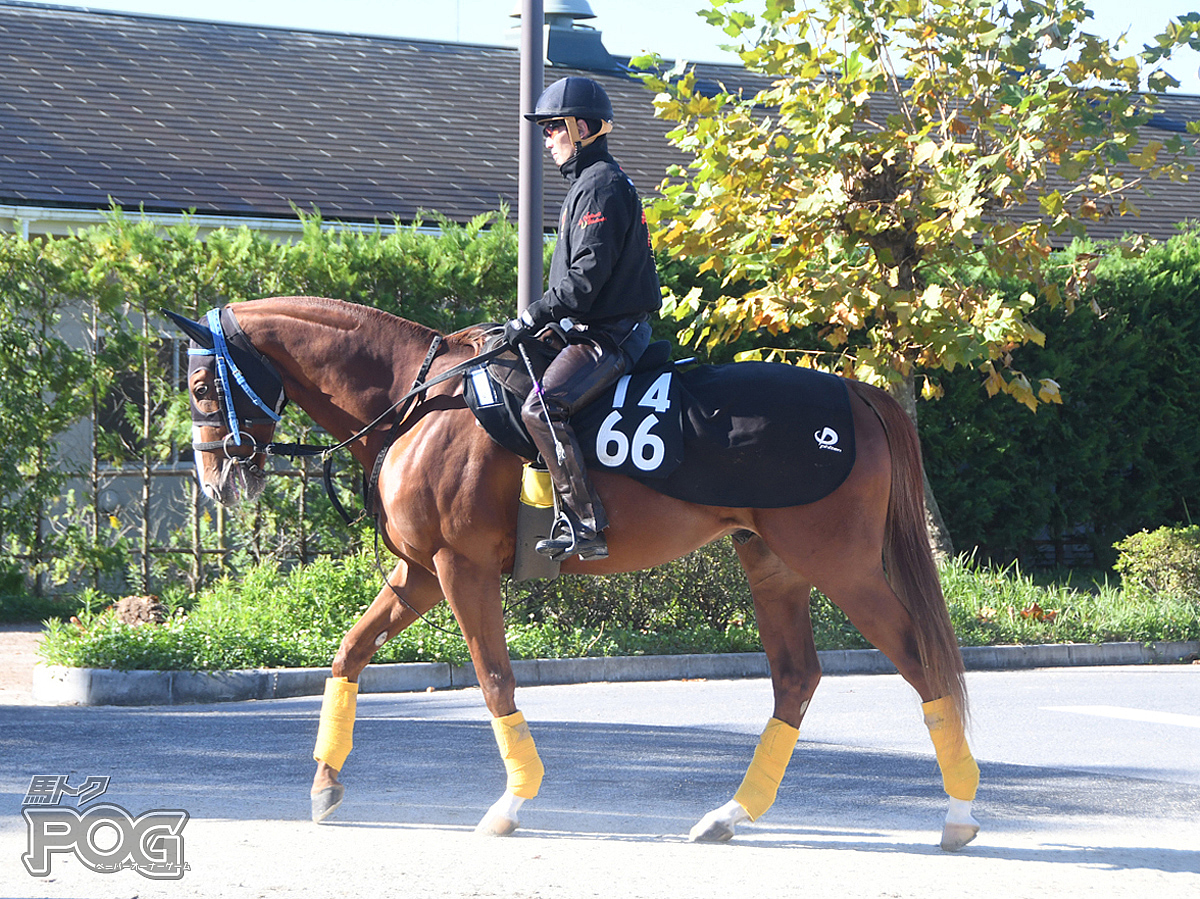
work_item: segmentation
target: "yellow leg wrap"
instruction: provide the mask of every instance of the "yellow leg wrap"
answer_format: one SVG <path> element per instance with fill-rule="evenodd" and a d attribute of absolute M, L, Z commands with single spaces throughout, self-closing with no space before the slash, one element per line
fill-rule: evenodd
<path fill-rule="evenodd" d="M 953 799 L 974 801 L 980 780 L 980 771 L 970 751 L 965 735 L 963 725 L 949 697 L 943 698 L 926 703 L 922 707 L 942 775 L 945 792 Z"/>
<path fill-rule="evenodd" d="M 491 721 L 499 749 L 507 771 L 507 790 L 521 799 L 532 799 L 537 795 L 544 775 L 544 767 L 538 755 L 534 741 L 522 713 L 518 712 Z"/>
<path fill-rule="evenodd" d="M 763 732 L 749 767 L 734 799 L 754 821 L 767 811 L 775 801 L 778 788 L 789 762 L 798 738 L 798 729 L 776 718 L 771 718 Z"/>
<path fill-rule="evenodd" d="M 356 711 L 358 684 L 348 682 L 345 677 L 334 678 L 330 677 L 326 682 L 314 755 L 316 761 L 323 762 L 340 771 L 352 747 L 352 735 Z"/>

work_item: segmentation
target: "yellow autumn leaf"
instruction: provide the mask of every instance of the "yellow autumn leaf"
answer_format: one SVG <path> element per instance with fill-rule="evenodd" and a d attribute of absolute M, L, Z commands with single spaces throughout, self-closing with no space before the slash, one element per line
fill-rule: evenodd
<path fill-rule="evenodd" d="M 1062 404 L 1063 402 L 1060 390 L 1060 386 L 1054 379 L 1045 378 L 1040 381 L 1041 386 L 1038 395 L 1039 399 L 1043 402 L 1048 403 Z"/>

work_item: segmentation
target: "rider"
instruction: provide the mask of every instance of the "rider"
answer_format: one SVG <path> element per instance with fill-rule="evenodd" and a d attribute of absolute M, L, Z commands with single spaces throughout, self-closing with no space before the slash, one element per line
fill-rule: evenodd
<path fill-rule="evenodd" d="M 603 532 L 609 523 L 601 502 L 588 477 L 582 452 L 568 418 L 632 368 L 650 341 L 649 314 L 660 309 L 661 295 L 645 218 L 636 189 L 608 151 L 606 134 L 612 130 L 613 110 L 603 86 L 586 77 L 566 77 L 547 87 L 526 117 L 542 126 L 545 144 L 570 187 L 561 210 L 559 236 L 550 264 L 549 287 L 543 296 L 506 325 L 505 336 L 511 345 L 551 323 L 566 319 L 570 344 L 555 357 L 544 374 L 541 399 L 532 392 L 522 408 L 522 418 L 550 473 L 559 501 L 559 514 L 550 538 L 538 542 L 537 551 L 559 560 L 578 554 L 585 559 L 604 559 L 609 554 Z"/>

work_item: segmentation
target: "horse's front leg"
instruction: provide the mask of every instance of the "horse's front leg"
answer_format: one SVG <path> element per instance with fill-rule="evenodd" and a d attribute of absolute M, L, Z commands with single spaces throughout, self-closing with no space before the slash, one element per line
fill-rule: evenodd
<path fill-rule="evenodd" d="M 515 704 L 515 681 L 505 639 L 499 565 L 477 562 L 447 551 L 434 558 L 443 589 L 464 634 L 485 702 L 493 717 L 493 730 L 507 773 L 506 791 L 487 812 L 476 827 L 476 832 L 498 836 L 508 835 L 519 826 L 519 811 L 523 803 L 537 795 L 544 773 L 544 769 L 528 726 Z"/>
<path fill-rule="evenodd" d="M 813 637 L 810 614 L 811 586 L 782 562 L 758 536 L 734 546 L 749 579 L 760 636 L 768 660 L 774 693 L 774 712 L 764 731 L 742 782 L 733 799 L 707 814 L 690 830 L 689 839 L 700 842 L 723 842 L 732 839 L 737 824 L 756 820 L 772 806 L 798 737 L 798 729 L 822 674 Z"/>
<path fill-rule="evenodd" d="M 346 790 L 337 778 L 351 749 L 359 677 L 376 651 L 388 640 L 395 636 L 436 605 L 442 598 L 440 586 L 433 573 L 402 559 L 398 564 L 369 608 L 344 637 L 332 663 L 331 677 L 327 680 L 314 756 L 317 766 L 311 790 L 312 818 L 317 824 L 325 820 L 341 805 Z"/>

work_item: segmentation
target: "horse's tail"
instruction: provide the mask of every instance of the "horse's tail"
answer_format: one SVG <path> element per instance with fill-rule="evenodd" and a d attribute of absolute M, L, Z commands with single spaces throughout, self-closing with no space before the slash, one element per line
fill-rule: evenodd
<path fill-rule="evenodd" d="M 889 582 L 913 620 L 918 642 L 918 651 L 935 698 L 949 697 L 960 714 L 960 720 L 967 721 L 967 698 L 962 657 L 949 615 L 930 544 L 925 507 L 923 471 L 919 439 L 914 425 L 899 403 L 884 390 L 856 381 L 847 381 L 849 388 L 876 413 L 885 431 L 891 456 L 891 486 L 885 529 L 884 562 Z"/>

